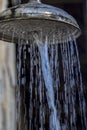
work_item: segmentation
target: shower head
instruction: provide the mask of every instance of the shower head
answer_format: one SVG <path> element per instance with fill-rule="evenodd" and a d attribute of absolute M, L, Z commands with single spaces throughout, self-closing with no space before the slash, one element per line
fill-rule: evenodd
<path fill-rule="evenodd" d="M 22 4 L 8 9 L 0 14 L 0 39 L 3 40 L 10 42 L 14 42 L 17 43 L 19 37 L 22 39 L 30 39 L 32 33 L 33 36 L 34 32 L 38 32 L 39 35 L 43 34 L 43 39 L 44 37 L 44 35 L 48 35 L 49 39 L 50 38 L 54 35 L 55 35 L 57 43 L 61 43 L 68 39 L 71 36 L 75 36 L 76 39 L 80 34 L 81 32 L 79 26 L 74 18 L 66 12 L 61 9 L 51 6 L 44 4 L 43 4 L 38 0 L 30 0 L 30 2 L 26 4 Z M 15 41 L 12 41 L 13 40 Z"/>

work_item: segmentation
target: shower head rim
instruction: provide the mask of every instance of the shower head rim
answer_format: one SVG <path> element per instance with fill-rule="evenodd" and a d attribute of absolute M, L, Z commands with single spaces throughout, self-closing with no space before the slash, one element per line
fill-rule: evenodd
<path fill-rule="evenodd" d="M 22 20 L 28 20 L 27 21 L 31 19 L 36 20 L 41 20 L 54 21 L 57 23 L 59 22 L 60 23 L 64 23 L 66 25 L 74 27 L 79 31 L 74 32 L 72 36 L 75 36 L 73 37 L 78 38 L 81 34 L 81 30 L 78 25 L 78 28 L 77 26 L 73 26 L 73 24 L 68 24 L 68 23 L 64 21 L 65 22 L 61 21 L 56 21 L 53 19 L 46 19 L 42 18 L 44 19 L 40 18 L 36 19 L 37 18 L 33 18 L 29 17 L 31 18 L 28 17 L 27 19 L 26 18 L 22 18 Z M 15 18 L 11 19 L 7 19 L 2 21 L 0 21 L 0 23 L 5 22 L 9 21 L 7 22 L 12 21 L 14 21 Z M 21 18 L 16 18 L 16 20 L 21 20 Z"/>
<path fill-rule="evenodd" d="M 76 28 L 80 31 L 81 31 L 80 26 L 79 28 L 78 24 L 71 23 L 67 21 L 60 19 L 53 18 L 49 15 L 45 14 L 44 15 L 40 13 L 39 14 L 27 14 L 29 15 L 25 17 L 26 16 L 20 17 L 22 16 L 17 17 L 13 17 L 12 19 L 12 17 L 6 18 L 0 20 L 0 23 L 5 22 L 17 20 L 23 20 L 36 19 L 48 20 L 52 21 L 59 22 L 70 25 L 70 26 L 74 26 Z M 33 16 L 28 16 L 30 15 L 31 15 Z M 38 15 L 40 16 L 38 17 L 37 15 Z M 56 14 L 56 16 L 57 16 L 57 15 Z"/>
<path fill-rule="evenodd" d="M 40 2 L 41 3 L 35 2 L 36 3 L 32 2 L 27 3 L 29 4 L 21 4 L 17 6 L 15 6 L 11 8 L 9 8 L 1 13 L 0 16 L 0 22 L 7 21 L 13 19 L 13 20 L 16 19 L 24 19 L 35 18 L 39 19 L 40 18 L 49 20 L 53 20 L 57 22 L 63 22 L 74 26 L 78 28 L 79 29 L 80 29 L 79 26 L 74 18 L 65 11 L 59 8 L 45 4 L 43 4 Z M 27 9 L 24 8 L 28 7 L 27 8 Z M 25 12 L 26 11 L 28 12 Z"/>
<path fill-rule="evenodd" d="M 63 10 L 59 8 L 58 8 L 48 5 L 36 2 L 31 2 L 27 4 L 23 4 L 16 6 L 13 7 L 8 9 L 0 14 L 0 23 L 5 22 L 13 21 L 18 20 L 25 20 L 34 19 L 38 20 L 39 19 L 41 20 L 54 21 L 58 23 L 64 23 L 64 26 L 66 23 L 67 27 L 69 25 L 70 27 L 74 27 L 76 31 L 73 32 L 76 33 L 76 38 L 80 36 L 81 32 L 80 28 L 76 21 L 73 17 Z"/>

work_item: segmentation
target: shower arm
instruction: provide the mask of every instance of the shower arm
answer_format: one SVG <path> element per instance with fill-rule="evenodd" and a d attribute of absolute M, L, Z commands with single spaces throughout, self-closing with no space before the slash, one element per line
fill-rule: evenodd
<path fill-rule="evenodd" d="M 29 0 L 29 2 L 33 2 L 40 3 L 40 0 Z"/>

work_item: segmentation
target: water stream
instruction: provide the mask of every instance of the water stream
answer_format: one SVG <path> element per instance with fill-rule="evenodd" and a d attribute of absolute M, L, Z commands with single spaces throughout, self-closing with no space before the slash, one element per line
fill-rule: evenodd
<path fill-rule="evenodd" d="M 50 112 L 50 120 L 49 125 L 50 123 L 50 129 L 53 130 L 60 130 L 60 125 L 59 121 L 57 117 L 57 112 L 54 102 L 54 94 L 53 85 L 53 81 L 50 67 L 48 53 L 48 40 L 46 36 L 45 43 L 43 44 L 42 42 L 40 46 L 38 43 L 38 38 L 35 39 L 38 46 L 39 51 L 41 56 L 41 61 L 42 65 L 41 63 L 42 67 L 42 71 L 45 83 L 47 93 L 46 91 L 46 95 L 47 99 Z"/>
<path fill-rule="evenodd" d="M 62 44 L 54 44 L 55 43 L 55 35 L 53 35 L 53 44 L 51 44 L 49 44 L 48 36 L 44 37 L 44 41 L 35 34 L 32 38 L 33 40 L 28 41 L 26 40 L 22 40 L 21 41 L 19 37 L 19 44 L 17 47 L 17 63 L 18 81 L 18 85 L 16 93 L 17 95 L 17 114 L 18 130 L 51 130 L 87 130 L 86 103 L 85 104 L 84 90 L 82 80 L 82 74 L 81 76 L 79 57 L 76 41 L 74 37 L 70 37 Z M 26 42 L 30 43 L 28 45 L 24 45 L 25 41 Z M 51 42 L 52 43 L 52 39 Z"/>

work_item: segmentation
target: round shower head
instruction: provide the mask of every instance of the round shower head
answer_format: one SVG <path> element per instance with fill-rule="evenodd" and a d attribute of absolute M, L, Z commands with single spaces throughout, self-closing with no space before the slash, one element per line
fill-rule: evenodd
<path fill-rule="evenodd" d="M 0 39 L 10 42 L 14 39 L 14 42 L 17 42 L 19 37 L 23 39 L 30 39 L 31 35 L 33 35 L 35 31 L 36 32 L 41 36 L 42 33 L 44 39 L 44 35 L 48 35 L 49 38 L 53 36 L 51 35 L 55 35 L 57 43 L 59 43 L 63 42 L 69 38 L 70 36 L 74 36 L 77 38 L 80 34 L 80 29 L 75 19 L 70 15 L 61 9 L 51 6 L 44 4 L 43 4 L 38 0 L 31 0 L 30 2 L 26 4 L 22 4 L 8 9 L 0 14 Z"/>

